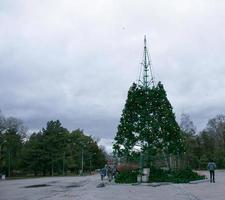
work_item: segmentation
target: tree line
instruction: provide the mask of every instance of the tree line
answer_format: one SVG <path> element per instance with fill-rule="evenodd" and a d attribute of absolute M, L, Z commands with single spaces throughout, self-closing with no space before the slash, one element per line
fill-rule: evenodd
<path fill-rule="evenodd" d="M 206 127 L 201 131 L 197 132 L 195 125 L 188 114 L 182 114 L 180 124 L 177 123 L 175 117 L 172 106 L 169 101 L 165 90 L 162 83 L 160 81 L 158 84 L 152 87 L 146 87 L 133 83 L 128 92 L 127 98 L 120 120 L 117 130 L 113 147 L 115 154 L 126 162 L 136 162 L 143 166 L 160 165 L 160 160 L 165 162 L 168 168 L 175 166 L 176 167 L 190 167 L 196 169 L 205 169 L 207 164 L 210 160 L 214 160 L 219 168 L 225 168 L 225 115 L 218 115 L 208 121 Z M 173 165 L 171 164 L 173 160 L 175 161 Z"/>
<path fill-rule="evenodd" d="M 186 162 L 186 165 L 192 168 L 199 169 L 205 169 L 208 161 L 212 160 L 216 163 L 218 168 L 225 168 L 225 115 L 220 114 L 208 120 L 206 127 L 201 131 L 197 132 L 196 127 L 188 114 L 182 114 L 181 117 L 180 127 L 184 138 L 185 147 L 185 151 L 183 157 Z"/>
<path fill-rule="evenodd" d="M 20 119 L 12 117 L 6 118 L 0 112 L 0 173 L 6 174 L 7 176 L 24 175 L 33 175 L 37 176 L 54 175 L 71 175 L 81 173 L 90 172 L 103 166 L 106 162 L 106 153 L 104 149 L 97 144 L 98 140 L 85 134 L 81 129 L 70 131 L 63 127 L 59 120 L 53 121 L 48 121 L 46 127 L 41 130 L 42 131 L 32 133 L 29 137 L 27 134 L 27 130 Z"/>

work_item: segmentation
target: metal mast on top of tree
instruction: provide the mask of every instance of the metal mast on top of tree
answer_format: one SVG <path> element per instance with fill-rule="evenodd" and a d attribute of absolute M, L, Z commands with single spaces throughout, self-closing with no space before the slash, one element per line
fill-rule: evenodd
<path fill-rule="evenodd" d="M 144 48 L 142 60 L 141 65 L 142 66 L 141 68 L 138 82 L 139 84 L 144 86 L 144 88 L 148 88 L 149 87 L 154 86 L 155 82 L 154 84 L 154 79 L 152 67 L 151 61 L 148 50 L 147 45 L 146 35 L 145 37 L 144 35 Z M 150 76 L 150 80 L 149 81 L 149 76 Z M 141 77 L 142 75 L 142 79 L 141 81 Z M 149 74 L 150 71 L 150 75 Z"/>

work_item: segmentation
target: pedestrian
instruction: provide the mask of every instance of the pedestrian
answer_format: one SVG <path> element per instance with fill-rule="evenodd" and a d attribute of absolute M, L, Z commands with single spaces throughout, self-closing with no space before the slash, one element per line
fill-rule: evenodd
<path fill-rule="evenodd" d="M 115 179 L 117 174 L 118 174 L 118 171 L 116 166 L 115 164 L 112 170 L 112 178 Z"/>
<path fill-rule="evenodd" d="M 109 182 L 111 182 L 112 178 L 112 168 L 109 166 L 108 165 L 107 174 Z"/>
<path fill-rule="evenodd" d="M 215 183 L 215 172 L 216 166 L 215 161 L 214 163 L 211 159 L 207 166 L 208 169 L 210 173 L 210 183 L 213 183 L 211 182 Z"/>
<path fill-rule="evenodd" d="M 105 167 L 101 169 L 100 170 L 100 174 L 102 182 L 103 180 L 106 175 L 106 168 Z"/>
<path fill-rule="evenodd" d="M 112 173 L 112 179 L 114 179 L 116 175 L 116 168 L 117 167 L 113 166 Z"/>

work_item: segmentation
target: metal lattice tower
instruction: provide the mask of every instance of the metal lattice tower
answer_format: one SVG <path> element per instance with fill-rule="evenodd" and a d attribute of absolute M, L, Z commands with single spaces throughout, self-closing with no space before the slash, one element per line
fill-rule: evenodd
<path fill-rule="evenodd" d="M 152 68 L 151 61 L 148 50 L 147 45 L 146 35 L 145 37 L 144 35 L 144 50 L 141 64 L 141 68 L 138 83 L 139 81 L 139 84 L 144 86 L 144 88 L 153 87 L 154 85 L 154 79 L 153 72 Z M 142 81 L 141 79 L 142 76 Z"/>

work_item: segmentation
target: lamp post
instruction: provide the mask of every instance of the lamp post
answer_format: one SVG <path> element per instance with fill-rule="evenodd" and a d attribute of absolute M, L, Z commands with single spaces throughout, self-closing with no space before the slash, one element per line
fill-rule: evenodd
<path fill-rule="evenodd" d="M 82 153 L 81 158 L 82 156 L 81 161 L 81 174 L 83 175 L 84 159 L 84 152 L 83 147 L 85 146 L 82 146 L 81 153 Z"/>
<path fill-rule="evenodd" d="M 11 168 L 10 164 L 11 166 L 11 152 L 9 150 L 8 155 L 8 177 L 10 177 L 10 172 Z"/>
<path fill-rule="evenodd" d="M 92 153 L 94 154 L 90 153 L 90 172 L 91 174 L 92 166 L 92 159 L 95 154 L 96 156 L 96 153 Z"/>
<path fill-rule="evenodd" d="M 84 148 L 86 145 L 85 144 L 81 142 L 80 144 L 81 148 L 81 173 L 83 176 L 84 164 Z"/>
<path fill-rule="evenodd" d="M 0 153 L 1 153 L 2 147 L 4 143 L 6 143 L 7 142 L 7 140 L 4 140 L 1 144 L 0 146 Z M 1 154 L 0 155 L 1 155 Z"/>
<path fill-rule="evenodd" d="M 3 144 L 4 144 L 8 141 L 6 140 L 5 140 L 1 143 L 0 148 L 0 161 L 2 157 L 2 148 Z M 1 166 L 1 170 L 2 172 L 2 168 Z M 11 164 L 7 165 L 10 166 L 10 165 Z M 10 167 L 9 168 L 10 170 Z"/>
<path fill-rule="evenodd" d="M 142 149 L 143 145 L 141 144 L 136 144 L 135 146 L 141 149 L 138 150 L 140 150 L 139 163 L 139 167 L 141 171 L 143 167 L 143 159 L 144 155 Z"/>
<path fill-rule="evenodd" d="M 65 150 L 63 153 L 63 177 L 65 174 Z"/>
<path fill-rule="evenodd" d="M 143 152 L 141 150 L 140 155 L 140 160 L 139 163 L 140 161 L 139 165 L 141 170 L 143 169 Z"/>
<path fill-rule="evenodd" d="M 84 166 L 84 148 L 90 145 L 90 141 L 87 141 L 87 142 L 84 141 L 82 142 L 80 142 L 81 148 L 81 173 L 83 176 Z M 91 160 L 90 163 L 91 165 Z M 86 142 L 84 143 L 83 142 Z"/>

